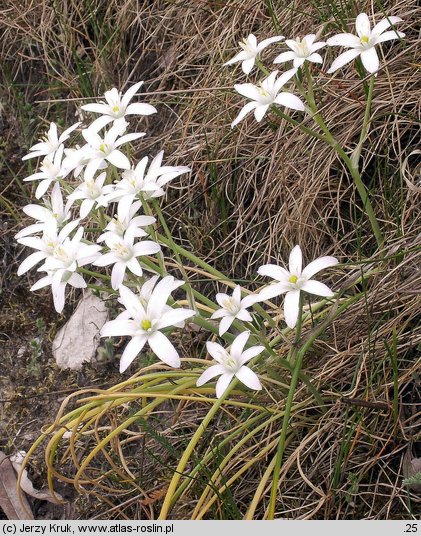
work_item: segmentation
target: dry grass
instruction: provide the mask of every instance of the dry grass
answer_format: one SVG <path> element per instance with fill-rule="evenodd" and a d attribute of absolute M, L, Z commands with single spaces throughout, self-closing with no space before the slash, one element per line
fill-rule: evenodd
<path fill-rule="evenodd" d="M 406 453 L 420 454 L 420 273 L 420 193 L 414 152 L 419 135 L 419 43 L 416 25 L 420 12 L 415 1 L 359 3 L 346 9 L 321 1 L 274 2 L 231 1 L 177 1 L 43 2 L 6 0 L 0 20 L 2 34 L 0 56 L 4 68 L 2 108 L 6 122 L 2 137 L 8 162 L 0 171 L 10 178 L 9 166 L 21 178 L 26 171 L 18 158 L 37 136 L 38 125 L 58 116 L 67 124 L 74 120 L 75 105 L 113 85 L 121 86 L 143 78 L 149 101 L 159 107 L 160 115 L 141 122 L 149 135 L 139 147 L 139 155 L 165 148 L 170 163 L 193 165 L 193 175 L 177 183 L 163 206 L 178 242 L 235 278 L 252 278 L 259 263 L 282 260 L 292 245 L 300 243 L 308 259 L 324 254 L 333 254 L 346 264 L 332 275 L 332 284 L 338 289 L 375 251 L 375 242 L 349 177 L 330 148 L 311 139 L 275 116 L 259 125 L 249 118 L 232 132 L 229 125 L 242 102 L 230 89 L 241 71 L 220 67 L 248 31 L 264 37 L 275 34 L 272 4 L 282 35 L 295 36 L 326 25 L 328 31 L 338 30 L 340 17 L 350 21 L 360 9 L 377 15 L 395 13 L 404 18 L 405 42 L 384 48 L 386 65 L 376 81 L 370 134 L 363 151 L 364 180 L 386 240 L 384 261 L 378 253 L 372 259 L 379 272 L 360 285 L 365 297 L 349 308 L 315 345 L 305 361 L 305 369 L 326 399 L 326 412 L 319 412 L 303 386 L 295 398 L 304 405 L 293 414 L 293 429 L 282 470 L 277 516 L 296 518 L 351 518 L 390 519 L 414 516 L 420 499 L 401 484 Z M 96 502 L 100 518 L 112 504 L 109 516 L 153 518 L 159 508 L 162 490 L 175 466 L 175 461 L 206 409 L 206 404 L 191 402 L 169 403 L 153 415 L 160 436 L 137 429 L 130 441 L 113 443 L 101 468 L 104 474 L 127 447 L 125 474 L 141 475 L 140 489 L 115 476 L 111 488 Z M 242 517 L 270 462 L 280 422 L 264 427 L 236 453 L 217 478 L 218 488 L 248 460 L 255 461 L 214 503 L 204 517 Z M 322 71 L 317 81 L 317 96 L 327 122 L 343 146 L 351 151 L 357 143 L 364 109 L 364 87 L 351 69 L 344 69 L 333 79 Z M 217 468 L 210 463 L 195 486 L 189 486 L 173 513 L 176 518 L 190 517 L 208 478 Z M 211 449 L 238 423 L 241 410 L 231 407 L 213 424 Z M 27 200 L 17 181 L 2 180 L 1 198 L 16 208 Z M 279 377 L 280 370 L 267 371 L 267 389 L 260 402 L 281 410 L 285 400 L 269 381 Z M 137 408 L 135 401 L 104 416 L 106 430 Z M 263 517 L 270 490 L 270 478 L 257 501 L 255 517 Z M 3 212 L 10 226 L 16 225 L 12 209 L 2 202 Z M 194 356 L 197 347 L 184 340 L 187 355 Z M 73 473 L 69 457 L 61 471 Z M 207 450 L 206 440 L 197 454 L 196 462 Z M 399 404 L 399 415 L 393 413 L 394 396 Z M 274 49 L 263 57 L 270 60 Z"/>

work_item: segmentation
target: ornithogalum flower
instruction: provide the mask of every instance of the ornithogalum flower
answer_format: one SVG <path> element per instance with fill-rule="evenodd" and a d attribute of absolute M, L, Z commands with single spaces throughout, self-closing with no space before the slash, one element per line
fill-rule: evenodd
<path fill-rule="evenodd" d="M 147 232 L 143 230 L 143 227 L 147 227 L 155 223 L 156 220 L 153 216 L 141 215 L 136 216 L 136 214 L 141 207 L 141 201 L 136 201 L 131 206 L 127 215 L 121 218 L 117 215 L 111 220 L 105 228 L 105 232 L 101 234 L 97 241 L 98 243 L 103 242 L 108 235 L 116 235 L 122 238 L 127 230 L 136 238 L 147 236 Z"/>
<path fill-rule="evenodd" d="M 342 33 L 328 39 L 326 43 L 330 46 L 342 46 L 350 49 L 337 57 L 328 71 L 328 73 L 332 73 L 351 61 L 360 56 L 364 67 L 368 72 L 374 74 L 379 68 L 379 59 L 375 47 L 380 43 L 405 37 L 404 33 L 393 30 L 385 32 L 389 27 L 402 21 L 401 17 L 393 16 L 383 19 L 379 22 L 371 29 L 369 18 L 365 13 L 360 13 L 356 19 L 356 28 L 357 36 L 350 33 Z"/>
<path fill-rule="evenodd" d="M 116 291 L 122 283 L 127 269 L 137 276 L 142 276 L 143 271 L 136 257 L 155 254 L 161 249 L 158 243 L 147 240 L 134 243 L 134 237 L 132 232 L 126 232 L 123 237 L 112 234 L 105 237 L 105 241 L 110 250 L 109 252 L 104 254 L 96 260 L 93 264 L 97 266 L 106 266 L 114 264 L 111 275 L 111 286 Z"/>
<path fill-rule="evenodd" d="M 238 53 L 230 60 L 222 65 L 226 66 L 242 61 L 242 69 L 245 74 L 249 74 L 253 68 L 257 57 L 266 47 L 273 43 L 281 41 L 285 37 L 281 36 L 277 36 L 266 39 L 258 43 L 256 38 L 252 33 L 249 36 L 239 43 L 239 45 L 242 50 Z"/>
<path fill-rule="evenodd" d="M 68 236 L 63 242 L 55 247 L 52 254 L 46 260 L 43 266 L 38 269 L 38 271 L 44 271 L 48 274 L 31 287 L 31 291 L 37 290 L 46 286 L 51 285 L 53 294 L 54 305 L 57 312 L 62 312 L 65 302 L 65 292 L 67 284 L 76 288 L 86 288 L 87 285 L 82 276 L 76 272 L 78 268 L 90 263 L 96 258 L 101 247 L 96 245 L 89 245 L 81 242 L 84 229 L 80 227 L 71 240 Z"/>
<path fill-rule="evenodd" d="M 284 314 L 286 323 L 290 328 L 294 328 L 298 319 L 299 309 L 300 292 L 304 291 L 318 296 L 331 297 L 335 294 L 326 285 L 311 278 L 317 273 L 322 270 L 329 267 L 335 266 L 338 262 L 336 258 L 328 256 L 321 257 L 311 262 L 302 270 L 302 252 L 300 246 L 296 245 L 292 250 L 289 257 L 289 270 L 273 264 L 264 265 L 258 269 L 258 273 L 264 276 L 268 276 L 276 280 L 278 283 L 272 284 L 260 291 L 259 295 L 261 300 L 269 299 L 284 293 L 286 293 L 284 305 Z"/>
<path fill-rule="evenodd" d="M 104 96 L 105 100 L 99 103 L 88 104 L 81 106 L 82 110 L 101 114 L 101 116 L 92 123 L 88 129 L 97 132 L 106 125 L 113 121 L 116 122 L 124 118 L 128 115 L 150 115 L 157 112 L 156 108 L 151 105 L 144 103 L 129 103 L 144 82 L 142 81 L 135 84 L 128 89 L 124 95 L 115 88 L 105 92 Z"/>
<path fill-rule="evenodd" d="M 244 351 L 244 347 L 250 335 L 251 332 L 245 331 L 236 337 L 231 346 L 229 351 L 217 343 L 208 341 L 206 344 L 208 352 L 215 360 L 219 364 L 211 366 L 201 374 L 197 381 L 197 386 L 201 386 L 209 381 L 213 378 L 220 375 L 216 385 L 216 395 L 219 399 L 226 390 L 233 378 L 236 377 L 244 384 L 251 389 L 257 390 L 261 390 L 262 388 L 259 378 L 250 368 L 245 365 L 249 360 L 257 356 L 264 350 L 264 346 L 253 346 Z"/>
<path fill-rule="evenodd" d="M 69 171 L 63 167 L 62 162 L 64 148 L 62 144 L 57 150 L 54 155 L 45 157 L 40 167 L 40 171 L 33 174 L 22 180 L 27 181 L 40 180 L 41 182 L 37 186 L 35 194 L 36 198 L 39 199 L 45 194 L 51 184 L 58 180 L 66 177 Z"/>
<path fill-rule="evenodd" d="M 315 42 L 316 34 L 309 34 L 300 39 L 299 37 L 295 40 L 286 40 L 285 43 L 291 50 L 280 54 L 275 59 L 273 63 L 282 63 L 293 60 L 293 67 L 297 69 L 303 65 L 305 61 L 316 63 L 323 63 L 323 58 L 316 52 L 327 44 L 323 41 Z"/>
<path fill-rule="evenodd" d="M 18 269 L 17 273 L 19 276 L 25 273 L 35 265 L 53 255 L 56 248 L 63 243 L 68 236 L 79 224 L 79 220 L 75 220 L 68 223 L 59 231 L 57 220 L 53 220 L 49 221 L 47 226 L 44 228 L 42 237 L 25 236 L 17 240 L 17 242 L 30 248 L 37 250 L 28 256 L 21 264 Z"/>
<path fill-rule="evenodd" d="M 108 206 L 108 202 L 106 196 L 108 194 L 113 190 L 113 185 L 104 185 L 106 178 L 106 173 L 102 172 L 96 179 L 90 179 L 86 180 L 82 183 L 69 195 L 68 199 L 72 202 L 76 200 L 82 200 L 80 208 L 80 218 L 85 218 L 90 212 L 95 205 L 95 208 Z"/>
<path fill-rule="evenodd" d="M 109 201 L 118 201 L 118 214 L 119 218 L 124 218 L 133 202 L 138 197 L 140 193 L 144 199 L 161 197 L 165 194 L 163 187 L 171 180 L 182 174 L 190 171 L 190 168 L 183 166 L 161 166 L 163 155 L 163 150 L 151 161 L 148 172 L 146 169 L 148 162 L 148 157 L 142 158 L 137 165 L 133 168 L 123 172 L 121 180 L 115 184 L 115 190 L 109 196 Z"/>
<path fill-rule="evenodd" d="M 102 138 L 96 133 L 89 129 L 82 130 L 82 134 L 89 147 L 89 150 L 82 148 L 86 153 L 88 160 L 85 171 L 85 180 L 92 180 L 99 167 L 106 161 L 120 169 L 130 169 L 130 163 L 126 155 L 117 148 L 126 143 L 137 139 L 145 135 L 145 133 L 131 133 L 123 135 L 128 124 L 124 121 L 113 126 Z M 75 159 L 75 154 L 72 158 Z"/>
<path fill-rule="evenodd" d="M 296 96 L 289 92 L 280 92 L 282 86 L 296 74 L 296 69 L 292 69 L 280 75 L 277 79 L 278 70 L 273 72 L 257 86 L 251 83 L 237 84 L 234 87 L 237 92 L 253 101 L 246 104 L 231 125 L 232 129 L 236 125 L 250 112 L 254 110 L 255 119 L 260 122 L 271 105 L 276 104 L 296 110 L 305 111 L 304 103 Z"/>
<path fill-rule="evenodd" d="M 172 367 L 180 367 L 180 359 L 178 353 L 172 344 L 162 331 L 186 320 L 196 314 L 193 310 L 181 308 L 167 308 L 167 302 L 174 287 L 174 280 L 173 276 L 166 276 L 158 283 L 150 294 L 146 306 L 143 300 L 122 284 L 119 288 L 120 297 L 119 301 L 124 305 L 125 309 L 116 319 L 106 323 L 101 330 L 101 337 L 115 337 L 128 336 L 133 337 L 124 350 L 120 363 L 120 372 L 124 372 L 129 366 L 147 343 L 160 360 Z"/>
<path fill-rule="evenodd" d="M 49 156 L 54 154 L 58 149 L 70 136 L 71 132 L 75 130 L 80 124 L 80 121 L 67 129 L 58 137 L 57 125 L 52 122 L 46 135 L 41 141 L 30 148 L 30 152 L 21 159 L 26 160 L 37 157 L 42 156 Z"/>
<path fill-rule="evenodd" d="M 62 227 L 66 221 L 71 217 L 71 200 L 64 204 L 59 182 L 56 182 L 51 192 L 50 201 L 45 201 L 45 206 L 34 204 L 27 205 L 23 207 L 23 211 L 30 217 L 37 221 L 37 223 L 30 225 L 18 232 L 15 236 L 16 239 L 31 235 L 38 232 L 41 232 L 48 228 L 50 223 L 55 220 L 58 228 Z"/>
<path fill-rule="evenodd" d="M 211 317 L 213 319 L 221 319 L 219 326 L 219 335 L 222 336 L 230 327 L 232 323 L 236 318 L 240 320 L 250 322 L 253 320 L 251 315 L 246 309 L 259 300 L 259 297 L 255 295 L 249 295 L 242 299 L 241 298 L 241 287 L 237 284 L 231 296 L 223 293 L 219 293 L 216 295 L 216 299 L 221 308 L 214 312 Z"/>

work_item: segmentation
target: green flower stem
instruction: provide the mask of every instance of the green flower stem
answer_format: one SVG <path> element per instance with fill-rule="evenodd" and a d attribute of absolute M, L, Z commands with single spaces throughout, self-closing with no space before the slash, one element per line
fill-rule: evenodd
<path fill-rule="evenodd" d="M 347 167 L 353 179 L 363 204 L 366 213 L 368 217 L 379 248 L 381 248 L 384 242 L 383 236 L 378 223 L 365 186 L 359 173 L 358 164 L 360 152 L 367 133 L 374 83 L 374 76 L 370 82 L 370 86 L 363 126 L 357 148 L 357 152 L 350 158 L 334 137 L 324 122 L 317 108 L 314 95 L 311 75 L 307 63 L 305 63 L 304 68 L 307 81 L 307 92 L 304 93 L 315 121 L 324 133 L 328 144 L 334 149 Z"/>
<path fill-rule="evenodd" d="M 367 98 L 367 102 L 365 112 L 362 129 L 360 135 L 359 141 L 351 156 L 351 161 L 354 167 L 358 170 L 360 157 L 363 144 L 367 136 L 370 119 L 371 106 L 372 102 L 374 86 L 375 78 L 374 76 L 371 76 L 369 86 Z"/>
<path fill-rule="evenodd" d="M 218 411 L 226 398 L 236 386 L 239 380 L 234 379 L 220 398 L 216 400 L 212 407 L 196 430 L 181 458 L 174 473 L 167 492 L 158 520 L 166 520 L 173 502 L 173 498 L 177 490 L 179 482 L 192 455 L 194 449 L 198 443 L 210 422 Z"/>
<path fill-rule="evenodd" d="M 288 360 L 294 367 L 283 419 L 282 428 L 279 440 L 272 484 L 269 506 L 268 519 L 274 519 L 279 477 L 285 445 L 289 421 L 297 384 L 302 364 L 304 353 L 298 351 L 298 345 L 301 335 L 303 311 L 303 292 L 300 293 L 298 320 L 297 319 L 296 331 L 293 345 L 289 353 Z"/>
<path fill-rule="evenodd" d="M 186 290 L 191 309 L 196 310 L 195 300 L 194 299 L 193 290 L 188 276 L 184 267 L 181 259 L 180 254 L 174 241 L 171 233 L 169 229 L 164 216 L 162 212 L 159 204 L 156 199 L 150 199 L 153 207 L 168 238 L 169 246 L 173 251 L 177 261 L 184 280 L 186 284 Z"/>
<path fill-rule="evenodd" d="M 165 265 L 164 255 L 163 255 L 162 251 L 159 251 L 157 255 L 159 264 L 161 271 L 161 276 L 163 277 L 168 274 L 167 273 Z M 152 212 L 149 208 L 148 203 L 144 200 L 143 196 L 139 196 L 144 211 L 146 215 L 151 216 L 153 216 Z M 150 227 L 152 237 L 156 243 L 157 241 L 158 243 L 157 232 L 153 223 Z"/>

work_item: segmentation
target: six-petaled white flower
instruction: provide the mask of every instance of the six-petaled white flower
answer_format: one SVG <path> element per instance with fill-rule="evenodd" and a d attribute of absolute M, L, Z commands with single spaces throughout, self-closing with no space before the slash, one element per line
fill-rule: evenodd
<path fill-rule="evenodd" d="M 349 33 L 342 33 L 328 39 L 326 43 L 330 46 L 339 46 L 351 48 L 337 57 L 328 71 L 328 73 L 332 73 L 351 61 L 360 56 L 364 67 L 368 72 L 374 74 L 379 68 L 379 59 L 375 47 L 380 43 L 404 37 L 404 33 L 393 30 L 385 32 L 388 28 L 402 21 L 401 17 L 392 16 L 383 19 L 379 22 L 371 29 L 369 18 L 365 13 L 360 13 L 356 19 L 356 29 L 357 35 Z"/>
<path fill-rule="evenodd" d="M 44 264 L 37 270 L 47 272 L 47 275 L 39 280 L 29 290 L 34 291 L 49 285 L 51 285 L 52 289 L 54 305 L 57 312 L 62 312 L 65 302 L 65 293 L 67 284 L 76 288 L 86 288 L 87 285 L 82 276 L 77 271 L 78 268 L 90 263 L 98 256 L 98 252 L 101 248 L 96 245 L 89 245 L 81 242 L 84 230 L 81 226 L 72 238 L 65 238 L 62 243 L 56 246 L 53 251 L 52 255 L 48 256 Z"/>
<path fill-rule="evenodd" d="M 68 199 L 72 202 L 76 200 L 82 200 L 80 208 L 80 218 L 83 219 L 88 215 L 95 205 L 95 208 L 108 206 L 108 202 L 106 196 L 108 194 L 113 190 L 113 185 L 104 185 L 106 178 L 106 173 L 102 172 L 96 179 L 90 179 L 86 180 L 82 183 L 69 195 Z"/>
<path fill-rule="evenodd" d="M 221 308 L 214 312 L 211 317 L 213 319 L 220 319 L 219 330 L 219 335 L 221 336 L 226 332 L 227 332 L 233 322 L 236 318 L 243 321 L 252 322 L 252 316 L 247 310 L 247 308 L 254 304 L 260 298 L 256 295 L 249 295 L 242 299 L 241 298 L 241 287 L 237 284 L 231 296 L 224 293 L 219 293 L 216 295 L 216 299 Z"/>
<path fill-rule="evenodd" d="M 180 359 L 177 351 L 162 331 L 184 321 L 196 314 L 193 310 L 181 308 L 167 308 L 167 302 L 174 287 L 174 280 L 173 276 L 166 276 L 158 283 L 150 294 L 146 306 L 140 298 L 126 287 L 122 285 L 119 287 L 120 297 L 119 301 L 123 304 L 126 310 L 115 319 L 105 324 L 100 332 L 102 337 L 128 336 L 132 337 L 123 352 L 120 363 L 120 372 L 124 372 L 129 366 L 147 343 L 160 360 L 172 367 L 180 367 Z"/>
<path fill-rule="evenodd" d="M 319 42 L 315 42 L 316 34 L 309 34 L 300 39 L 299 37 L 295 40 L 286 40 L 285 43 L 291 50 L 280 54 L 275 59 L 273 64 L 282 63 L 293 60 L 293 67 L 297 69 L 303 65 L 305 61 L 316 63 L 323 63 L 323 59 L 317 51 L 325 46 L 326 42 L 321 41 Z"/>
<path fill-rule="evenodd" d="M 94 262 L 94 266 L 106 266 L 114 264 L 111 275 L 111 286 L 116 291 L 122 283 L 124 279 L 126 268 L 135 275 L 140 277 L 144 273 L 136 257 L 155 254 L 161 249 L 158 243 L 148 240 L 134 243 L 134 237 L 132 232 L 126 232 L 122 238 L 112 233 L 103 238 L 110 251 L 104 254 Z"/>
<path fill-rule="evenodd" d="M 59 228 L 71 217 L 71 200 L 64 204 L 59 182 L 56 182 L 51 192 L 50 201 L 45 201 L 45 206 L 34 204 L 25 205 L 22 210 L 30 217 L 37 221 L 37 223 L 30 225 L 18 232 L 15 236 L 16 239 L 31 235 L 38 232 L 41 232 L 48 228 L 50 223 L 55 220 L 56 223 Z"/>
<path fill-rule="evenodd" d="M 42 141 L 36 144 L 30 148 L 30 152 L 21 159 L 26 160 L 37 157 L 42 156 L 49 156 L 55 153 L 62 144 L 69 138 L 71 133 L 80 125 L 80 121 L 67 129 L 58 137 L 57 125 L 52 122 L 47 133 L 45 137 L 42 138 Z"/>
<path fill-rule="evenodd" d="M 245 74 L 249 74 L 253 68 L 257 57 L 266 47 L 273 43 L 281 41 L 285 37 L 281 36 L 277 36 L 266 39 L 258 43 L 256 37 L 252 33 L 238 44 L 242 50 L 238 53 L 230 60 L 222 65 L 227 66 L 242 61 L 242 69 Z"/>
<path fill-rule="evenodd" d="M 221 375 L 216 385 L 216 395 L 219 399 L 226 390 L 230 383 L 234 377 L 238 378 L 241 382 L 251 389 L 256 390 L 261 390 L 262 388 L 259 378 L 252 370 L 245 365 L 249 360 L 257 356 L 264 350 L 264 346 L 255 346 L 244 350 L 245 345 L 250 335 L 250 332 L 244 331 L 234 339 L 229 351 L 217 343 L 208 341 L 206 344 L 208 352 L 215 360 L 219 364 L 211 366 L 203 372 L 197 381 L 197 386 L 201 386 L 215 377 Z"/>
<path fill-rule="evenodd" d="M 126 155 L 118 148 L 129 141 L 133 141 L 145 135 L 145 133 L 131 133 L 123 135 L 128 124 L 124 121 L 113 126 L 105 134 L 103 138 L 89 128 L 82 130 L 82 134 L 90 149 L 81 148 L 85 151 L 84 156 L 88 161 L 85 171 L 85 180 L 90 180 L 105 160 L 120 169 L 130 169 L 130 163 Z M 76 157 L 73 154 L 73 159 Z"/>
<path fill-rule="evenodd" d="M 304 111 L 305 107 L 303 102 L 296 96 L 289 92 L 280 92 L 282 86 L 296 74 L 296 69 L 292 69 L 280 75 L 277 79 L 278 70 L 273 72 L 257 86 L 251 83 L 237 84 L 234 87 L 237 92 L 253 101 L 244 106 L 230 127 L 237 125 L 250 111 L 254 110 L 255 119 L 260 122 L 271 105 L 276 104 L 281 105 L 296 110 Z"/>
<path fill-rule="evenodd" d="M 148 162 L 148 157 L 142 158 L 137 165 L 133 168 L 123 172 L 121 180 L 115 184 L 115 189 L 109 196 L 109 201 L 118 201 L 118 215 L 121 219 L 125 218 L 129 209 L 133 202 L 140 194 L 146 199 L 159 197 L 165 194 L 163 187 L 171 180 L 182 174 L 190 171 L 190 168 L 183 166 L 161 166 L 163 155 L 163 150 L 151 161 L 148 171 L 146 173 L 146 169 Z"/>
<path fill-rule="evenodd" d="M 143 228 L 153 224 L 157 221 L 153 216 L 141 215 L 135 215 L 141 207 L 141 201 L 136 201 L 131 206 L 128 212 L 128 214 L 121 218 L 117 215 L 111 220 L 105 228 L 104 233 L 100 235 L 97 241 L 99 243 L 105 240 L 106 236 L 111 235 L 116 235 L 119 237 L 123 237 L 125 232 L 129 230 L 135 238 L 144 237 L 148 234 Z"/>
<path fill-rule="evenodd" d="M 157 112 L 156 108 L 150 104 L 142 103 L 134 103 L 130 104 L 130 102 L 143 83 L 142 81 L 135 84 L 128 89 L 123 96 L 115 87 L 104 93 L 105 102 L 88 104 L 81 106 L 81 110 L 102 114 L 92 123 L 89 128 L 96 132 L 112 121 L 117 122 L 123 119 L 128 115 L 150 115 Z"/>
<path fill-rule="evenodd" d="M 40 171 L 30 175 L 22 180 L 26 181 L 41 180 L 36 189 L 35 195 L 37 199 L 41 198 L 46 192 L 52 183 L 66 177 L 70 170 L 64 168 L 62 163 L 64 148 L 62 144 L 55 153 L 53 157 L 49 156 L 45 157 L 40 167 Z"/>
<path fill-rule="evenodd" d="M 292 250 L 289 257 L 289 270 L 273 264 L 264 265 L 258 269 L 258 273 L 264 276 L 268 276 L 279 282 L 270 285 L 258 293 L 262 301 L 272 298 L 281 294 L 286 293 L 284 304 L 284 314 L 287 325 L 291 328 L 295 327 L 298 318 L 299 308 L 300 292 L 304 291 L 318 296 L 329 297 L 335 296 L 331 289 L 324 284 L 313 279 L 311 279 L 313 275 L 326 268 L 334 266 L 339 262 L 336 258 L 328 256 L 321 257 L 311 262 L 302 270 L 302 254 L 300 246 L 296 245 Z"/>

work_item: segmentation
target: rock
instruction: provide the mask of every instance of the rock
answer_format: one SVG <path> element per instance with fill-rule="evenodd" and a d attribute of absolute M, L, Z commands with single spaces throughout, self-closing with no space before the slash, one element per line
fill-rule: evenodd
<path fill-rule="evenodd" d="M 57 363 L 60 368 L 67 369 L 79 370 L 84 362 L 91 362 L 95 356 L 100 340 L 99 331 L 108 319 L 108 311 L 103 300 L 93 295 L 91 291 L 87 291 L 71 317 L 65 325 L 60 329 L 55 338 L 52 345 L 52 351 Z"/>

